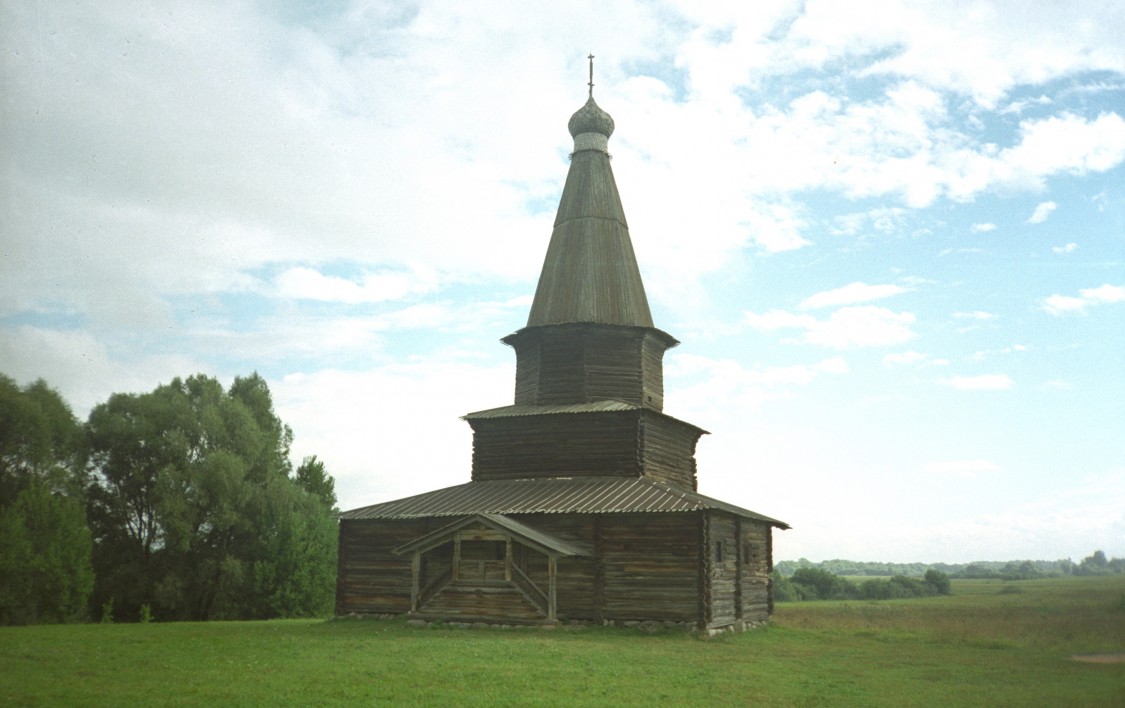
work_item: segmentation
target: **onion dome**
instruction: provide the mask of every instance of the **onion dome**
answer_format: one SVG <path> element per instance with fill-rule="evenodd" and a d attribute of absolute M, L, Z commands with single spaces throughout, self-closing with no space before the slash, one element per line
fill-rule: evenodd
<path fill-rule="evenodd" d="M 568 123 L 569 132 L 575 140 L 575 152 L 592 149 L 608 152 L 608 139 L 613 133 L 615 125 L 611 116 L 597 105 L 591 95 L 586 104 L 573 114 Z"/>
<path fill-rule="evenodd" d="M 591 96 L 583 107 L 574 113 L 569 120 L 568 127 L 570 133 L 574 138 L 583 133 L 598 133 L 608 138 L 612 135 L 615 125 L 611 116 L 597 105 Z"/>

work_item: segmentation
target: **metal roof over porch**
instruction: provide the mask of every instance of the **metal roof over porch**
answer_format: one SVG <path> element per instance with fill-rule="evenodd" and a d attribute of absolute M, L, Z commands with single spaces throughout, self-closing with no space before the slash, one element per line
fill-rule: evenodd
<path fill-rule="evenodd" d="M 520 542 L 548 555 L 569 556 L 588 556 L 592 555 L 589 549 L 566 541 L 499 514 L 473 514 L 427 534 L 393 550 L 397 556 L 414 551 L 425 551 L 437 545 L 451 540 L 457 531 L 477 523 L 509 534 Z"/>

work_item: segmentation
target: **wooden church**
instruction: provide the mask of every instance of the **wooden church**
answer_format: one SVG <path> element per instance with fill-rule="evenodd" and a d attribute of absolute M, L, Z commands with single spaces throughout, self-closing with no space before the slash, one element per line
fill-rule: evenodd
<path fill-rule="evenodd" d="M 465 484 L 343 512 L 340 521 L 336 614 L 407 614 L 423 620 L 523 624 L 580 621 L 627 625 L 646 622 L 703 629 L 741 627 L 768 619 L 772 609 L 772 528 L 789 528 L 784 522 L 697 493 L 696 442 L 707 431 L 663 413 L 663 354 L 678 341 L 654 326 L 611 167 L 608 143 L 615 121 L 592 100 L 592 82 L 589 100 L 568 121 L 575 148 L 526 327 L 501 340 L 514 349 L 517 361 L 514 404 L 464 415 L 473 432 L 471 480 Z"/>

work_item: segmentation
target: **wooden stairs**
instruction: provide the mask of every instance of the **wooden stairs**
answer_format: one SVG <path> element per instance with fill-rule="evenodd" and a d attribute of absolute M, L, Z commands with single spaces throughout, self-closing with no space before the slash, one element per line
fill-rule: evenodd
<path fill-rule="evenodd" d="M 415 616 L 423 619 L 459 622 L 483 622 L 512 624 L 547 623 L 546 614 L 515 583 L 507 581 L 452 581 L 443 587 L 419 609 Z"/>

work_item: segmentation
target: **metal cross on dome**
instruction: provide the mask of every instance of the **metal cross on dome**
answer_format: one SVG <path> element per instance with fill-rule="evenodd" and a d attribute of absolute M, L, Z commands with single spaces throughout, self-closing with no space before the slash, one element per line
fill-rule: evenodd
<path fill-rule="evenodd" d="M 592 93 L 594 84 L 593 79 L 593 65 L 594 55 L 590 54 L 588 57 L 589 61 L 589 97 L 592 98 Z"/>

